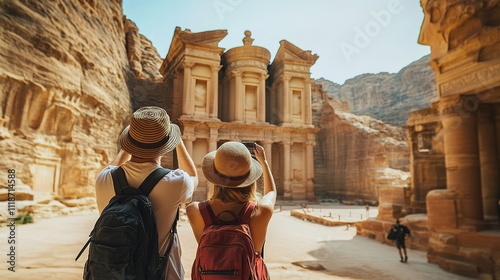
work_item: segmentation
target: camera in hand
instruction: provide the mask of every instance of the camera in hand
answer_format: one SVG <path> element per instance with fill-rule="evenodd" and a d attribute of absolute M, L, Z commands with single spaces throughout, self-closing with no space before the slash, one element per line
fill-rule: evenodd
<path fill-rule="evenodd" d="M 243 145 L 245 145 L 252 155 L 253 157 L 254 153 L 256 147 L 256 143 L 254 142 L 242 142 Z"/>

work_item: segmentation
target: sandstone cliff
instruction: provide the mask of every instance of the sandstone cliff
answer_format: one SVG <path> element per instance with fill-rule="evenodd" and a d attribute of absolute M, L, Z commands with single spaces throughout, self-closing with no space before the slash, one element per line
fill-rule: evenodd
<path fill-rule="evenodd" d="M 404 188 L 408 187 L 410 182 L 409 163 L 409 153 L 404 130 L 399 127 L 388 125 L 379 120 L 366 116 L 359 116 L 346 112 L 342 102 L 337 101 L 328 96 L 319 85 L 315 85 L 313 97 L 313 124 L 322 129 L 317 133 L 315 152 L 315 190 L 318 198 L 335 198 L 343 200 L 359 200 L 371 203 L 377 203 L 379 190 L 385 187 L 395 187 Z"/>
<path fill-rule="evenodd" d="M 129 20 L 124 20 L 127 56 L 131 71 L 128 72 L 128 78 L 127 83 L 130 90 L 130 97 L 132 104 L 132 109 L 135 110 L 142 106 L 153 105 L 168 108 L 168 103 L 164 96 L 166 89 L 165 84 L 161 83 L 163 78 L 159 71 L 161 65 L 163 60 L 160 56 L 150 40 L 140 33 L 135 23 Z"/>
<path fill-rule="evenodd" d="M 363 74 L 348 80 L 342 85 L 337 84 L 322 78 L 316 80 L 315 83 L 321 84 L 328 95 L 337 100 L 347 102 L 350 112 L 356 115 L 367 115 L 392 125 L 399 126 L 405 125 L 410 112 L 415 110 L 424 108 L 429 106 L 431 100 L 436 97 L 434 73 L 429 65 L 429 54 L 405 67 L 395 74 L 384 73 L 372 74 Z"/>
<path fill-rule="evenodd" d="M 116 154 L 116 141 L 131 110 L 130 95 L 127 82 L 132 76 L 129 67 L 124 31 L 124 20 L 121 1 L 82 1 L 2 1 L 0 8 L 0 66 L 0 178 L 7 178 L 7 169 L 15 169 L 18 185 L 28 184 L 34 192 L 53 192 L 65 197 L 80 197 L 92 195 L 96 173 Z M 1 180 L 0 187 L 5 188 L 5 180 Z"/>

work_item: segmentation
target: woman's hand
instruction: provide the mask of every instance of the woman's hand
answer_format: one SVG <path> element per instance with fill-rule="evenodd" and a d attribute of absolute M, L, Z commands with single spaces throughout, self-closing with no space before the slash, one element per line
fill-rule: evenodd
<path fill-rule="evenodd" d="M 260 145 L 256 143 L 255 144 L 254 154 L 257 160 L 263 165 L 265 163 L 266 159 L 265 151 L 263 147 Z"/>

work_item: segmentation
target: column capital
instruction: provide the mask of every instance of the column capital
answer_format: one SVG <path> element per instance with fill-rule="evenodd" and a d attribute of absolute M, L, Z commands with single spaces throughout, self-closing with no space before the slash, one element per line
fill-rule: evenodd
<path fill-rule="evenodd" d="M 468 115 L 475 112 L 479 109 L 480 102 L 479 98 L 475 95 L 457 96 L 453 96 L 440 99 L 439 104 L 439 110 L 441 113 L 441 115 L 454 114 L 459 114 L 463 116 Z"/>
<path fill-rule="evenodd" d="M 230 75 L 228 76 L 233 77 L 242 77 L 242 73 L 243 75 L 242 71 L 237 70 L 233 70 L 229 73 Z"/>
<path fill-rule="evenodd" d="M 284 140 L 282 141 L 283 145 L 290 146 L 294 143 L 293 141 L 289 140 Z"/>
<path fill-rule="evenodd" d="M 189 68 L 191 68 L 197 63 L 188 61 L 184 61 L 183 60 L 182 65 L 184 69 Z"/>
<path fill-rule="evenodd" d="M 222 67 L 222 65 L 210 65 L 211 70 L 214 72 L 218 72 Z"/>
<path fill-rule="evenodd" d="M 316 141 L 312 140 L 308 140 L 305 142 L 307 146 L 315 146 L 316 145 Z"/>
<path fill-rule="evenodd" d="M 210 127 L 208 139 L 211 141 L 217 141 L 219 136 L 219 133 L 218 128 L 214 128 Z"/>
<path fill-rule="evenodd" d="M 279 79 L 284 82 L 285 81 L 290 81 L 291 77 L 292 76 L 288 75 L 284 74 L 285 75 L 281 75 Z"/>
<path fill-rule="evenodd" d="M 306 84 L 310 84 L 314 83 L 314 79 L 309 77 L 305 77 L 307 78 L 303 78 L 305 83 Z"/>
<path fill-rule="evenodd" d="M 262 140 L 261 142 L 263 146 L 268 145 L 272 145 L 274 142 L 271 140 L 264 140 L 266 139 Z"/>

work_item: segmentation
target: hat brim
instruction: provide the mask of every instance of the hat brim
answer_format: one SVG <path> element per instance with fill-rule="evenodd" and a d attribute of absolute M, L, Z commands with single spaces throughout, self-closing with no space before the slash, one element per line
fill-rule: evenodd
<path fill-rule="evenodd" d="M 251 163 L 250 169 L 249 173 L 247 177 L 243 179 L 237 180 L 230 179 L 219 176 L 215 170 L 214 163 L 216 151 L 212 151 L 205 156 L 203 160 L 202 169 L 203 173 L 207 180 L 214 184 L 222 187 L 233 188 L 241 188 L 246 187 L 250 185 L 259 179 L 263 172 L 262 167 L 257 160 L 252 158 Z"/>
<path fill-rule="evenodd" d="M 175 148 L 181 140 L 181 135 L 179 127 L 175 124 L 170 124 L 170 132 L 168 136 L 169 138 L 167 142 L 163 145 L 157 148 L 149 149 L 142 148 L 135 145 L 131 142 L 128 136 L 130 125 L 125 128 L 122 132 L 119 138 L 119 143 L 122 149 L 127 152 L 136 157 L 141 158 L 154 158 L 165 154 L 175 149 Z"/>

